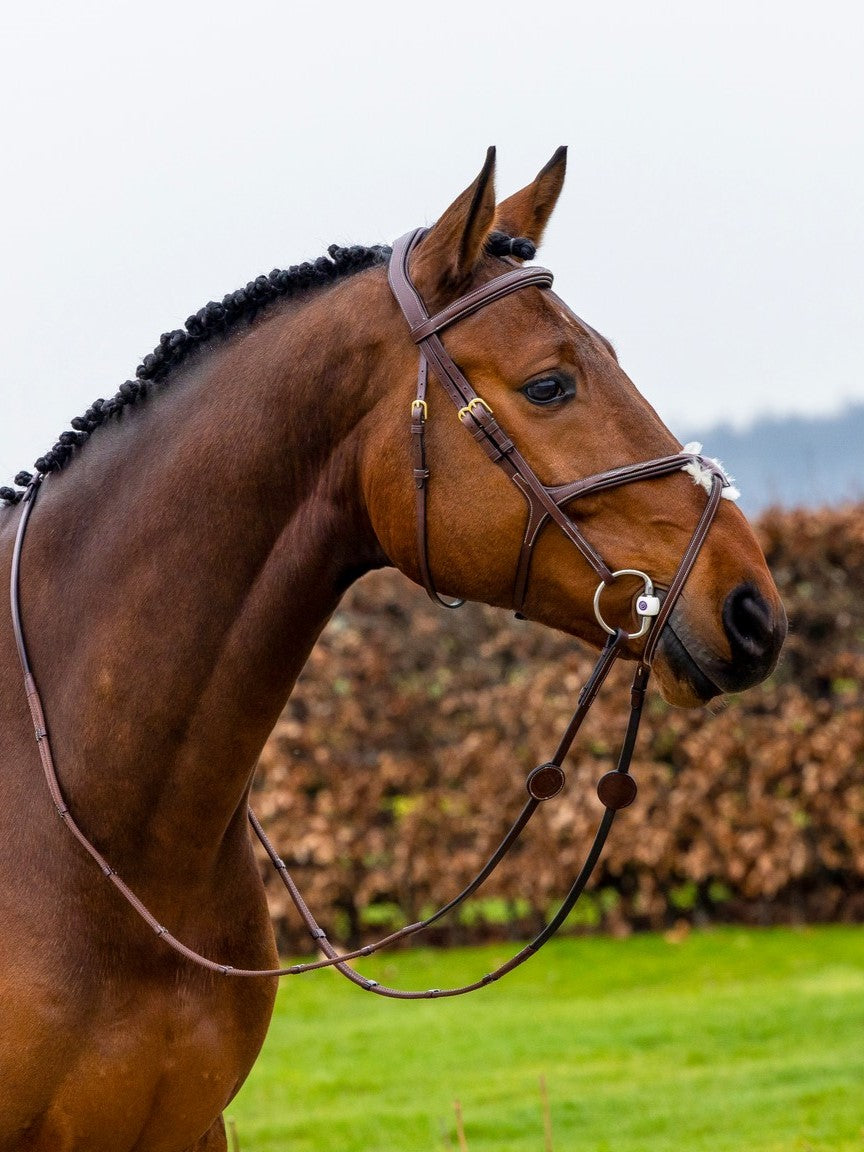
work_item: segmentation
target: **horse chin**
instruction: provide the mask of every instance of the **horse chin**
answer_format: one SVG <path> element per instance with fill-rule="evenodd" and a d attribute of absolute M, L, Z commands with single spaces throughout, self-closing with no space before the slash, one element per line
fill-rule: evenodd
<path fill-rule="evenodd" d="M 654 672 L 663 697 L 669 703 L 678 707 L 693 708 L 703 706 L 724 691 L 710 677 L 671 626 L 667 625 L 662 636 L 654 663 Z"/>

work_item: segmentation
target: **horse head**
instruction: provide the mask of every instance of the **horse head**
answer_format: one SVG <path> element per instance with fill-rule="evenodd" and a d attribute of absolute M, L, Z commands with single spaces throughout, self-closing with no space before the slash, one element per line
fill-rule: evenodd
<path fill-rule="evenodd" d="M 361 470 L 371 524 L 389 560 L 431 591 L 506 607 L 599 647 L 610 629 L 627 631 L 626 655 L 650 660 L 666 700 L 690 707 L 758 683 L 774 668 L 787 629 L 784 610 L 754 533 L 731 499 L 720 500 L 701 549 L 656 634 L 639 625 L 635 604 L 640 595 L 657 592 L 654 612 L 681 569 L 715 475 L 728 495 L 736 494 L 718 467 L 683 449 L 625 373 L 611 344 L 550 291 L 541 274 L 499 294 L 497 289 L 538 245 L 563 185 L 566 155 L 560 148 L 531 184 L 496 206 L 493 148 L 480 174 L 426 234 L 416 234 L 401 248 L 405 275 L 391 308 L 395 337 L 385 399 L 379 405 Z M 515 454 L 539 480 L 534 498 L 510 466 Z M 548 517 L 540 487 L 565 515 Z M 444 345 L 437 362 L 429 345 L 430 333 Z M 448 362 L 457 383 L 445 391 Z M 411 472 L 423 499 L 411 498 Z M 432 356 L 427 389 L 424 349 Z M 666 460 L 655 472 L 638 465 Z M 406 430 L 410 419 L 414 437 L 413 456 Z M 627 483 L 607 477 L 621 468 Z M 474 398 L 458 408 L 460 395 Z"/>

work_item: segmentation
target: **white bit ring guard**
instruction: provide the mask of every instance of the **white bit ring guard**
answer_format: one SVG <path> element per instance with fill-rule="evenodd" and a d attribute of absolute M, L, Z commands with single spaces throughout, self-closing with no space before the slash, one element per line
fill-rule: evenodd
<path fill-rule="evenodd" d="M 653 619 L 660 612 L 660 600 L 654 593 L 654 586 L 650 577 L 642 571 L 633 569 L 622 569 L 612 572 L 613 579 L 626 575 L 632 575 L 642 580 L 644 585 L 643 591 L 637 595 L 634 606 L 641 623 L 637 631 L 627 634 L 627 639 L 637 639 L 646 634 Z M 600 600 L 603 592 L 607 585 L 601 581 L 595 593 L 593 603 L 596 619 L 607 634 L 614 635 L 617 630 L 609 626 L 603 618 L 600 608 Z"/>

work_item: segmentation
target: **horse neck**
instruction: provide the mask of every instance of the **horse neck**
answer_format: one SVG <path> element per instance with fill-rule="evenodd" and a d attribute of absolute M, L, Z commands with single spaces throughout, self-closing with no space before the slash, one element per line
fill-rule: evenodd
<path fill-rule="evenodd" d="M 211 867 L 229 830 L 238 835 L 254 763 L 310 650 L 346 585 L 363 571 L 386 562 L 371 531 L 356 476 L 382 340 L 374 319 L 381 309 L 356 307 L 356 293 L 381 291 L 383 277 L 378 269 L 327 291 L 224 344 L 118 427 L 98 433 L 65 472 L 46 481 L 31 521 L 22 567 L 23 607 L 34 671 L 42 690 L 58 769 L 71 806 L 95 837 L 141 863 L 142 872 L 167 869 L 181 844 L 186 866 Z"/>

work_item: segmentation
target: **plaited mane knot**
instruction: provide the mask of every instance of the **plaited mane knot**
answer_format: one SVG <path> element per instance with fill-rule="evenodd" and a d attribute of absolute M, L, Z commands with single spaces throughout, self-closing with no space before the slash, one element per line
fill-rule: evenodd
<path fill-rule="evenodd" d="M 392 250 L 385 246 L 364 247 L 360 246 L 341 247 L 335 244 L 328 247 L 328 255 L 284 270 L 276 269 L 247 283 L 245 287 L 226 295 L 221 302 L 212 301 L 187 319 L 185 328 L 163 333 L 156 348 L 144 358 L 136 370 L 135 379 L 124 381 L 114 398 L 95 400 L 85 413 L 71 420 L 71 431 L 64 431 L 50 450 L 36 460 L 33 467 L 41 474 L 60 471 L 96 429 L 112 417 L 121 415 L 126 407 L 142 401 L 147 397 L 152 383 L 160 383 L 189 355 L 217 336 L 224 336 L 244 321 L 251 324 L 260 311 L 278 299 L 288 299 L 303 292 L 319 289 L 335 281 L 387 261 Z M 19 503 L 24 491 L 0 486 L 0 501 L 10 505 Z M 15 484 L 22 489 L 31 481 L 30 473 L 20 472 L 15 478 Z"/>
<path fill-rule="evenodd" d="M 521 260 L 533 260 L 536 255 L 536 245 L 529 239 L 525 237 L 511 237 L 502 232 L 492 231 L 487 239 L 485 249 L 488 254 L 501 257 L 511 256 Z"/>

